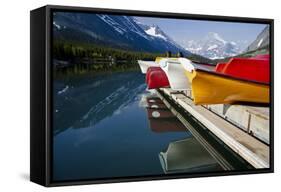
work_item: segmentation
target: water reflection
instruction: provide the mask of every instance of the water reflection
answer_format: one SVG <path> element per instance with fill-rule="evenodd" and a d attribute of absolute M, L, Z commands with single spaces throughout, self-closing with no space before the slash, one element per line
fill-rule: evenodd
<path fill-rule="evenodd" d="M 171 132 L 181 132 L 183 131 L 188 132 L 188 131 L 184 126 L 172 113 L 160 99 L 161 98 L 153 97 L 146 97 L 147 107 L 146 107 L 149 123 L 150 129 L 154 132 L 158 133 Z"/>
<path fill-rule="evenodd" d="M 124 108 L 137 99 L 137 95 L 145 91 L 144 76 L 138 73 L 118 73 L 114 74 L 105 74 L 93 77 L 89 76 L 78 78 L 74 78 L 66 80 L 58 80 L 54 81 L 54 134 L 58 134 L 68 128 L 80 128 L 93 126 L 103 119 L 119 113 Z"/>
<path fill-rule="evenodd" d="M 158 133 L 173 132 L 180 132 L 184 131 L 189 133 L 188 137 L 184 139 L 173 141 L 168 144 L 166 149 L 159 153 L 159 157 L 162 168 L 165 173 L 192 172 L 202 172 L 222 170 L 217 162 L 191 134 L 188 130 L 177 118 L 166 106 L 161 100 L 161 99 L 155 96 L 146 96 L 146 104 L 147 115 L 149 122 L 150 129 L 154 132 Z"/>
<path fill-rule="evenodd" d="M 199 144 L 197 140 L 193 136 L 185 139 L 176 141 L 170 143 L 166 151 L 159 154 L 160 161 L 163 169 L 165 173 L 186 172 L 204 172 L 221 170 L 221 168 L 214 158 L 209 154 L 203 146 Z"/>

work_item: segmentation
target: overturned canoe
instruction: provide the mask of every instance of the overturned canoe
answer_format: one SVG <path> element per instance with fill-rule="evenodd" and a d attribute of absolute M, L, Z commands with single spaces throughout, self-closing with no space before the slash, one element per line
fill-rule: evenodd
<path fill-rule="evenodd" d="M 218 63 L 215 68 L 215 71 L 219 73 L 220 71 L 222 73 L 226 65 L 226 63 Z"/>
<path fill-rule="evenodd" d="M 262 55 L 251 58 L 234 58 L 230 59 L 227 63 L 221 63 L 217 64 L 215 71 L 219 73 L 223 73 L 223 74 L 247 80 L 256 81 L 264 83 L 269 83 L 270 79 L 270 67 L 269 56 L 265 55 Z"/>
<path fill-rule="evenodd" d="M 164 71 L 159 67 L 157 68 L 159 69 L 150 70 L 149 73 L 146 74 L 146 81 L 148 89 L 153 89 L 169 87 L 170 85 L 167 77 Z"/>
<path fill-rule="evenodd" d="M 148 83 L 150 75 L 151 72 L 154 71 L 158 71 L 162 68 L 158 67 L 149 67 L 147 70 L 146 75 L 145 82 Z"/>
<path fill-rule="evenodd" d="M 170 84 L 170 87 L 174 90 L 185 90 L 190 89 L 189 83 L 184 73 L 184 71 L 183 67 L 177 58 L 169 59 L 171 58 L 162 58 L 159 63 L 161 68 L 162 68 L 165 73 L 166 74 Z"/>
<path fill-rule="evenodd" d="M 192 94 L 193 99 L 195 104 L 223 104 L 246 103 L 259 103 L 268 104 L 270 101 L 269 84 L 237 78 L 223 74 L 210 71 L 205 71 L 200 69 L 196 69 L 189 61 L 183 58 L 179 60 L 185 69 L 185 73 L 191 84 Z"/>
<path fill-rule="evenodd" d="M 154 61 L 148 61 L 138 60 L 138 63 L 140 67 L 142 73 L 145 74 L 146 74 L 149 67 L 159 67 L 159 64 Z"/>

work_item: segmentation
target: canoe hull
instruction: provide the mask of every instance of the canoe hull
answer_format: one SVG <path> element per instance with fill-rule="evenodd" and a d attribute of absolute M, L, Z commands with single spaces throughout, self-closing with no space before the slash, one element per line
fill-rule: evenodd
<path fill-rule="evenodd" d="M 164 71 L 160 68 L 157 70 L 155 70 L 148 73 L 146 77 L 147 83 L 148 90 L 149 89 L 154 89 L 161 88 L 170 87 L 170 85 L 167 77 Z"/>
<path fill-rule="evenodd" d="M 162 69 L 159 67 L 149 67 L 147 70 L 146 74 L 145 83 L 147 84 L 149 80 L 150 74 L 152 71 L 158 71 Z"/>
<path fill-rule="evenodd" d="M 153 61 L 146 61 L 138 60 L 138 63 L 140 67 L 142 73 L 145 74 L 146 74 L 149 67 L 159 67 L 159 64 Z"/>
<path fill-rule="evenodd" d="M 269 83 L 270 79 L 270 67 L 269 56 L 267 55 L 261 55 L 251 58 L 234 58 L 230 59 L 227 63 L 221 63 L 217 64 L 216 68 L 216 72 L 222 73 L 230 76 L 247 80 L 256 81 L 264 83 Z"/>
<path fill-rule="evenodd" d="M 164 60 L 160 62 L 160 65 L 163 70 L 167 76 L 168 80 L 170 84 L 171 89 L 180 91 L 183 90 L 188 90 L 190 89 L 190 85 L 188 80 L 185 75 L 184 70 L 184 69 L 180 63 L 176 61 L 175 61 Z"/>
<path fill-rule="evenodd" d="M 198 70 L 194 70 L 193 72 L 185 71 L 185 73 L 191 83 L 192 91 L 192 96 L 196 105 L 211 104 L 224 104 L 247 103 L 259 103 L 268 104 L 270 101 L 269 89 L 269 85 L 253 82 L 236 79 L 214 73 Z"/>

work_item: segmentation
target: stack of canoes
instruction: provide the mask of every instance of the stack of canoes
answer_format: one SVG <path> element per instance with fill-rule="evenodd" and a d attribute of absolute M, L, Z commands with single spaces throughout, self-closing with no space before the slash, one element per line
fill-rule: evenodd
<path fill-rule="evenodd" d="M 155 89 L 169 87 L 174 90 L 187 90 L 191 89 L 193 99 L 195 104 L 222 104 L 245 103 L 257 103 L 268 104 L 270 101 L 269 87 L 270 79 L 270 55 L 259 55 L 249 58 L 231 58 L 227 63 L 218 63 L 213 69 L 209 66 L 198 64 L 186 58 L 163 58 L 159 57 L 154 61 L 138 61 L 142 72 L 146 74 L 146 82 L 148 86 L 148 89 Z"/>

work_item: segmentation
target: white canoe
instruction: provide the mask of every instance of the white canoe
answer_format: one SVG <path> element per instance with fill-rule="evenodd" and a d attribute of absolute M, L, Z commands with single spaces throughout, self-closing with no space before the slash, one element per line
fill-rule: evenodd
<path fill-rule="evenodd" d="M 141 69 L 141 72 L 144 74 L 146 74 L 148 68 L 151 67 L 159 67 L 159 64 L 154 61 L 148 61 L 138 60 L 138 63 Z"/>
<path fill-rule="evenodd" d="M 170 84 L 171 89 L 176 90 L 186 90 L 190 89 L 189 81 L 188 80 L 185 75 L 183 66 L 181 64 L 178 59 L 174 59 L 164 58 L 160 60 L 160 67 L 163 69 L 167 76 Z"/>
<path fill-rule="evenodd" d="M 203 64 L 199 64 L 195 63 L 190 60 L 186 58 L 178 58 L 178 62 L 180 62 L 182 66 L 186 71 L 191 72 L 196 69 L 199 69 L 207 71 L 212 71 L 211 68 L 213 68 L 209 66 L 209 67 Z"/>

